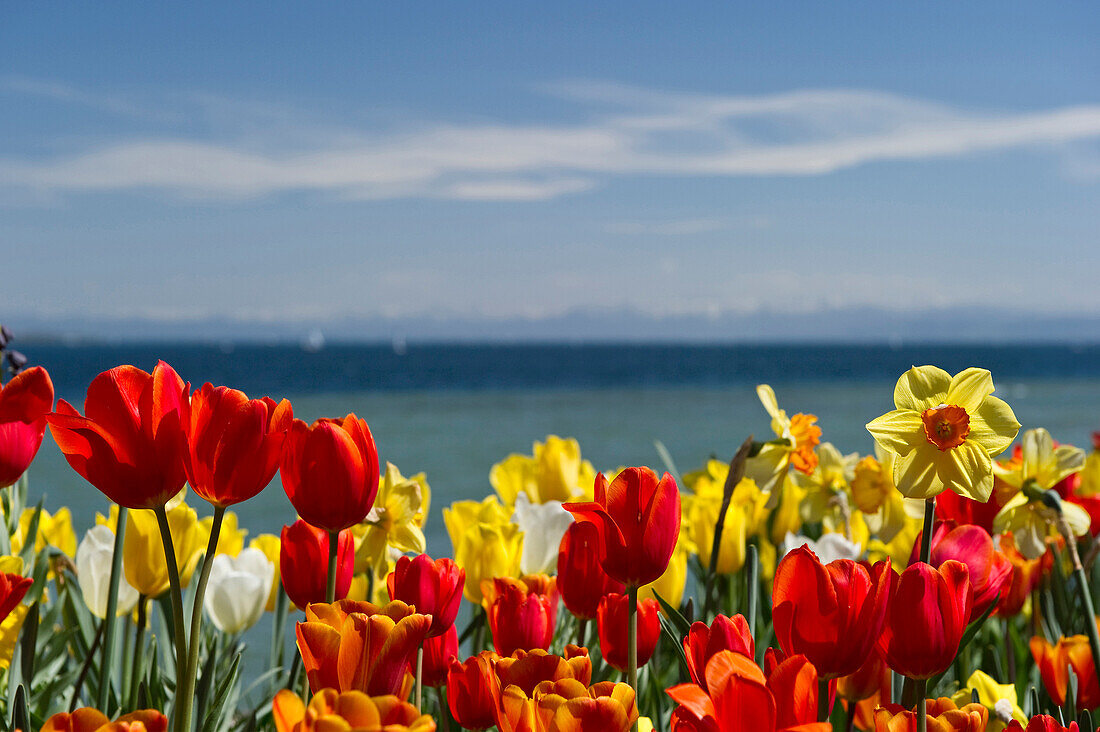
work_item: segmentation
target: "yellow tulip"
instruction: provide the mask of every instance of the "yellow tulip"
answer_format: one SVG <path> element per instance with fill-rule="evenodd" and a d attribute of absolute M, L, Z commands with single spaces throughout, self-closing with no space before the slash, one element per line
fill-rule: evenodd
<path fill-rule="evenodd" d="M 1017 693 L 1014 684 L 999 684 L 985 672 L 977 670 L 968 679 L 965 686 L 953 695 L 952 700 L 958 706 L 971 702 L 972 691 L 978 692 L 978 702 L 990 712 L 986 732 L 1002 732 L 1011 721 L 1016 720 L 1025 726 L 1028 720 L 1018 703 Z"/>
<path fill-rule="evenodd" d="M 545 443 L 534 442 L 532 455 L 512 454 L 490 469 L 490 482 L 506 506 L 512 507 L 519 493 L 526 493 L 532 503 L 541 503 L 552 500 L 561 502 L 591 498 L 596 473 L 590 462 L 582 459 L 579 443 L 573 438 L 561 438 L 555 435 L 548 435 Z"/>
<path fill-rule="evenodd" d="M 758 531 L 759 535 L 767 540 L 774 547 L 780 545 L 788 533 L 799 534 L 803 523 L 800 507 L 806 496 L 806 491 L 797 485 L 789 473 L 774 491 L 769 496 L 764 495 L 763 500 L 771 499 L 775 501 L 775 505 L 763 526 L 770 527 L 767 532 Z"/>
<path fill-rule="evenodd" d="M 355 573 L 371 571 L 384 581 L 391 548 L 399 552 L 425 553 L 426 549 L 426 539 L 422 530 L 430 499 L 430 491 L 423 472 L 405 479 L 393 463 L 387 463 L 385 475 L 380 482 L 379 490 L 372 508 L 364 520 L 351 528 L 356 541 Z"/>
<path fill-rule="evenodd" d="M 270 534 L 261 534 L 249 541 L 249 547 L 260 550 L 274 566 L 274 578 L 265 607 L 266 611 L 271 612 L 275 611 L 275 604 L 280 585 L 280 537 Z"/>
<path fill-rule="evenodd" d="M 244 542 L 249 530 L 239 528 L 238 516 L 233 511 L 225 511 L 216 547 L 215 554 L 225 554 L 232 557 L 237 557 L 244 548 Z M 202 551 L 206 550 L 213 524 L 213 516 L 202 518 L 199 523 L 205 535 L 203 540 Z"/>
<path fill-rule="evenodd" d="M 716 568 L 720 574 L 729 574 L 739 571 L 744 563 L 746 555 L 746 543 L 750 527 L 750 520 L 754 515 L 760 492 L 755 483 L 750 478 L 744 478 L 734 489 L 725 519 Z M 700 560 L 705 567 L 710 565 L 715 530 L 723 498 L 724 475 L 721 481 L 702 479 L 695 481 L 693 487 L 697 493 L 685 495 L 682 500 L 683 509 L 689 529 L 691 539 L 697 549 Z"/>
<path fill-rule="evenodd" d="M 45 509 L 41 510 L 34 549 L 36 553 L 41 553 L 47 546 L 53 546 L 70 558 L 76 554 L 77 541 L 72 524 L 71 512 L 67 507 L 63 507 L 52 515 Z M 28 531 L 36 509 L 26 508 L 21 514 L 17 533 L 11 537 L 12 554 L 19 554 L 25 545 Z"/>
<path fill-rule="evenodd" d="M 472 602 L 480 604 L 483 598 L 480 586 L 482 580 L 498 577 L 518 576 L 524 536 L 517 526 L 510 521 L 510 514 L 500 505 L 495 496 L 489 496 L 483 502 L 469 501 L 459 501 L 443 511 L 445 523 L 454 548 L 454 561 L 466 571 L 464 596 Z"/>
<path fill-rule="evenodd" d="M 125 577 L 130 584 L 142 594 L 151 597 L 157 597 L 169 588 L 169 579 L 158 521 L 152 510 L 132 510 L 127 512 L 127 523 L 123 546 L 123 564 Z M 167 512 L 172 544 L 174 549 L 182 586 L 188 585 L 208 539 L 208 531 L 203 528 L 194 510 L 182 503 Z"/>

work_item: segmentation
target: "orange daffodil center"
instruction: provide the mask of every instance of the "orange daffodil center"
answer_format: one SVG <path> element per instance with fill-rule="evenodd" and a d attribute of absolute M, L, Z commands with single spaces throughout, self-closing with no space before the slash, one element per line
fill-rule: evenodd
<path fill-rule="evenodd" d="M 927 440 L 941 451 L 947 450 L 958 447 L 964 443 L 970 431 L 970 420 L 964 408 L 955 405 L 942 404 L 925 410 L 921 415 Z"/>

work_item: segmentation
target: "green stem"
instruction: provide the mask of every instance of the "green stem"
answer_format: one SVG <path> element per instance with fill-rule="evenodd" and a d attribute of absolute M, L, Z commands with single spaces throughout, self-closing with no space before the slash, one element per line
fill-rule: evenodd
<path fill-rule="evenodd" d="M 627 665 L 628 683 L 635 692 L 636 697 L 640 698 L 638 684 L 638 663 L 637 654 L 638 632 L 638 586 L 629 586 L 628 591 L 628 646 Z"/>
<path fill-rule="evenodd" d="M 439 718 L 442 729 L 442 732 L 450 732 L 450 720 L 451 716 L 448 704 L 444 696 L 444 685 L 436 686 L 436 690 L 439 707 Z"/>
<path fill-rule="evenodd" d="M 176 716 L 180 721 L 179 732 L 190 732 L 192 721 L 192 709 L 199 658 L 204 596 L 217 546 L 224 514 L 226 509 L 222 506 L 215 506 L 209 541 L 195 594 L 188 645 L 189 650 L 183 684 L 179 689 L 180 695 L 178 699 L 183 704 L 182 714 L 177 704 Z"/>
<path fill-rule="evenodd" d="M 83 663 L 73 687 L 73 690 L 68 710 L 71 714 L 75 710 L 86 677 L 91 667 L 92 661 L 105 633 L 106 620 L 102 620 L 99 624 L 93 642 Z"/>
<path fill-rule="evenodd" d="M 577 640 L 576 644 L 580 647 L 585 647 L 588 624 L 588 619 L 584 618 L 580 618 L 578 621 Z"/>
<path fill-rule="evenodd" d="M 829 701 L 829 680 L 822 678 L 818 678 L 818 721 L 823 722 L 828 722 L 831 711 Z"/>
<path fill-rule="evenodd" d="M 424 647 L 422 641 L 417 649 L 415 683 L 415 699 L 417 712 L 422 714 L 422 679 L 423 665 Z"/>
<path fill-rule="evenodd" d="M 920 555 L 919 561 L 926 563 L 930 563 L 931 542 L 934 526 L 936 500 L 934 496 L 926 500 Z"/>
<path fill-rule="evenodd" d="M 756 623 L 758 603 L 759 579 L 759 570 L 758 551 L 755 544 L 750 544 L 747 549 L 746 568 L 746 618 L 752 638 L 756 638 Z"/>
<path fill-rule="evenodd" d="M 97 689 L 97 709 L 106 711 L 109 697 L 111 663 L 113 652 L 119 589 L 122 572 L 123 546 L 126 522 L 127 509 L 120 506 L 117 521 L 108 590 L 107 606 L 105 613 L 102 660 L 99 672 L 99 685 Z"/>
<path fill-rule="evenodd" d="M 917 692 L 916 714 L 917 728 L 917 732 L 927 732 L 927 706 L 926 701 L 928 680 L 927 679 L 915 680 L 915 685 Z"/>
<path fill-rule="evenodd" d="M 338 532 L 330 531 L 328 538 L 328 550 L 329 555 L 328 560 L 326 599 L 327 604 L 335 602 L 338 559 L 338 540 L 339 536 Z M 368 596 L 367 601 L 371 601 L 372 597 Z"/>
<path fill-rule="evenodd" d="M 1093 664 L 1098 679 L 1100 679 L 1100 632 L 1097 625 L 1093 601 L 1084 568 L 1080 558 L 1075 537 L 1064 517 L 1060 517 L 1058 527 L 1065 539 L 1070 555 L 1078 591 L 1084 610 L 1086 629 L 1090 644 Z"/>
<path fill-rule="evenodd" d="M 153 509 L 158 521 L 168 572 L 172 605 L 173 638 L 175 647 L 177 704 L 181 698 L 178 694 L 185 672 L 187 653 L 187 640 L 183 613 L 182 592 L 179 572 L 169 524 L 165 507 L 161 506 Z M 176 719 L 176 730 L 181 729 L 179 723 L 180 715 L 175 708 L 173 712 Z"/>
<path fill-rule="evenodd" d="M 134 655 L 131 678 L 131 686 L 129 696 L 131 706 L 136 702 L 138 690 L 144 675 L 144 653 L 145 649 L 144 634 L 147 618 L 147 608 L 148 598 L 143 594 L 138 597 L 136 627 L 134 637 Z"/>

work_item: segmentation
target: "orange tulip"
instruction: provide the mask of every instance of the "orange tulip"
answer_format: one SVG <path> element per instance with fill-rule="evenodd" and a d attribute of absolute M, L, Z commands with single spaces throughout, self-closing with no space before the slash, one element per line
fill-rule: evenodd
<path fill-rule="evenodd" d="M 625 683 L 604 682 L 588 687 L 572 678 L 558 681 L 544 681 L 535 688 L 530 696 L 517 686 L 507 686 L 501 694 L 497 712 L 497 724 L 500 732 L 627 732 L 639 717 L 633 689 Z"/>
<path fill-rule="evenodd" d="M 54 391 L 51 379 L 44 368 L 37 366 L 21 372 L 4 385 L 0 385 L 0 488 L 11 486 L 20 478 L 34 459 L 43 439 L 47 416 L 53 407 Z"/>
<path fill-rule="evenodd" d="M 183 419 L 188 448 L 185 464 L 188 483 L 197 494 L 216 506 L 228 506 L 252 498 L 267 486 L 278 469 L 287 432 L 293 417 L 290 402 L 284 399 L 277 404 L 270 398 L 250 399 L 241 391 L 207 383 L 184 402 Z"/>
<path fill-rule="evenodd" d="M 926 699 L 927 721 L 927 732 L 985 732 L 988 721 L 988 710 L 980 704 L 972 703 L 959 708 L 949 698 Z M 917 715 L 915 711 L 905 709 L 899 705 L 890 704 L 875 710 L 875 732 L 914 732 L 918 729 Z"/>
<path fill-rule="evenodd" d="M 824 566 L 808 547 L 802 546 L 787 554 L 777 567 L 773 584 L 773 616 L 775 633 L 781 647 L 787 655 L 804 654 L 823 678 L 832 679 L 855 672 L 869 655 L 878 638 L 886 616 L 890 584 L 889 562 L 880 562 L 870 569 L 850 560 L 836 560 Z"/>
<path fill-rule="evenodd" d="M 967 566 L 955 560 L 947 560 L 938 569 L 920 561 L 910 566 L 896 579 L 890 599 L 886 622 L 879 643 L 887 664 L 894 671 L 914 679 L 926 679 L 945 670 L 952 663 L 969 619 L 972 605 L 972 594 Z"/>
<path fill-rule="evenodd" d="M 1053 567 L 1053 556 L 1051 552 L 1046 552 L 1039 558 L 1030 560 L 1023 556 L 1017 549 L 1013 535 L 1009 531 L 1000 535 L 999 550 L 1008 560 L 1012 566 L 1011 580 L 1006 585 L 995 613 L 1003 617 L 1011 617 L 1017 615 L 1022 609 L 1024 604 L 1041 579 Z"/>
<path fill-rule="evenodd" d="M 567 530 L 561 541 L 557 567 L 557 583 L 563 603 L 574 616 L 588 620 L 595 619 L 601 598 L 612 592 L 624 593 L 625 586 L 607 575 L 600 563 L 600 534 L 595 524 L 587 522 L 574 522 Z"/>
<path fill-rule="evenodd" d="M 533 577 L 520 580 L 509 578 L 496 578 L 491 582 L 483 581 L 483 592 L 488 603 L 488 619 L 496 652 L 502 656 L 508 656 L 517 650 L 548 649 L 556 626 L 558 595 L 552 578 Z"/>
<path fill-rule="evenodd" d="M 841 697 L 850 702 L 858 702 L 871 697 L 877 693 L 884 694 L 887 699 L 891 692 L 891 683 L 890 672 L 880 651 L 876 646 L 862 666 L 856 672 L 837 679 L 837 692 Z"/>
<path fill-rule="evenodd" d="M 58 713 L 48 719 L 39 732 L 165 732 L 168 727 L 168 720 L 161 712 L 149 709 L 137 711 L 121 716 L 112 722 L 102 712 L 86 706 L 69 713 Z"/>
<path fill-rule="evenodd" d="M 452 716 L 461 727 L 468 730 L 482 730 L 496 725 L 496 706 L 499 693 L 499 683 L 493 669 L 496 654 L 489 651 L 483 651 L 461 663 L 456 659 L 452 660 L 447 676 L 448 704 Z"/>
<path fill-rule="evenodd" d="M 622 672 L 626 672 L 630 639 L 628 634 L 629 612 L 629 596 L 611 592 L 600 601 L 597 618 L 601 652 L 605 660 L 614 668 Z M 637 614 L 637 662 L 639 668 L 645 665 L 653 654 L 660 636 L 661 630 L 659 617 L 660 607 L 655 599 L 648 598 L 638 601 Z"/>
<path fill-rule="evenodd" d="M 740 653 L 751 659 L 755 654 L 754 640 L 745 617 L 739 614 L 732 618 L 719 614 L 709 626 L 699 620 L 693 623 L 683 641 L 683 648 L 687 661 L 688 670 L 693 682 L 706 690 L 705 672 L 707 661 L 719 651 L 728 650 Z"/>
<path fill-rule="evenodd" d="M 436 725 L 430 716 L 420 714 L 413 705 L 394 696 L 369 696 L 359 691 L 339 691 L 327 687 L 317 693 L 310 701 L 308 709 L 296 694 L 285 689 L 278 692 L 273 701 L 273 715 L 277 732 L 335 732 L 341 730 L 351 730 L 397 732 L 434 732 Z"/>
<path fill-rule="evenodd" d="M 304 608 L 309 604 L 325 601 L 328 557 L 330 534 L 301 520 L 289 526 L 284 526 L 281 533 L 279 551 L 279 569 L 282 582 L 290 601 L 300 608 Z M 354 568 L 354 539 L 350 530 L 344 530 L 337 536 L 337 558 L 336 599 L 344 599 L 349 592 Z"/>
<path fill-rule="evenodd" d="M 379 461 L 374 441 L 366 422 L 352 413 L 341 419 L 321 419 L 308 426 L 301 420 L 293 420 L 287 439 L 280 468 L 284 490 L 301 518 L 314 526 L 330 532 L 340 531 L 361 522 L 372 508 L 379 486 Z"/>
<path fill-rule="evenodd" d="M 296 627 L 297 643 L 310 686 L 315 692 L 330 687 L 342 691 L 358 690 L 372 696 L 399 693 L 409 664 L 426 635 L 431 624 L 431 616 L 417 613 L 403 602 L 395 601 L 380 607 L 367 602 L 342 600 L 331 604 L 313 603 L 306 607 L 306 622 L 299 622 Z"/>
<path fill-rule="evenodd" d="M 562 506 L 571 512 L 578 521 L 593 523 L 599 532 L 600 563 L 607 575 L 629 587 L 638 587 L 657 580 L 667 568 L 678 538 L 681 520 L 680 497 L 675 480 L 667 473 L 659 480 L 649 468 L 624 468 L 609 486 L 603 474 L 597 474 L 594 486 L 595 502 L 567 503 Z"/>
<path fill-rule="evenodd" d="M 1064 705 L 1069 681 L 1068 667 L 1072 668 L 1078 680 L 1076 703 L 1076 709 L 1092 709 L 1100 705 L 1100 689 L 1092 660 L 1091 651 L 1088 638 L 1084 635 L 1061 637 L 1053 647 L 1044 637 L 1034 636 L 1029 643 L 1032 655 L 1039 670 L 1044 687 L 1051 698 L 1058 706 Z"/>
<path fill-rule="evenodd" d="M 587 687 L 591 682 L 592 666 L 587 648 L 567 644 L 563 656 L 553 655 L 542 649 L 537 649 L 530 651 L 517 650 L 512 656 L 503 658 L 497 657 L 494 662 L 495 673 L 500 682 L 501 689 L 513 685 L 518 686 L 527 695 L 532 694 L 536 686 L 544 681 L 560 681 L 566 679 L 574 679 Z"/>
<path fill-rule="evenodd" d="M 120 366 L 99 374 L 88 387 L 82 417 L 65 399 L 59 400 L 56 411 L 47 416 L 52 435 L 71 467 L 114 502 L 131 509 L 159 509 L 184 486 L 186 441 L 183 426 L 183 411 L 187 396 L 187 386 L 169 365 L 161 360 L 150 374 L 132 366 Z"/>

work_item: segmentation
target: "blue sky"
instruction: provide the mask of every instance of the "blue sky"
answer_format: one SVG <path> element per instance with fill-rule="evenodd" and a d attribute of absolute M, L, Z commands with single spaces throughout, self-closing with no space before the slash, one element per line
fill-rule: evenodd
<path fill-rule="evenodd" d="M 0 173 L 0 311 L 59 317 L 225 318 L 275 321 L 355 315 L 552 316 L 573 310 L 620 308 L 656 315 L 871 306 L 898 310 L 987 306 L 1055 313 L 1100 314 L 1100 45 L 1100 9 L 1093 3 L 693 3 L 440 3 L 313 4 L 248 3 L 7 5 L 0 13 Z"/>

